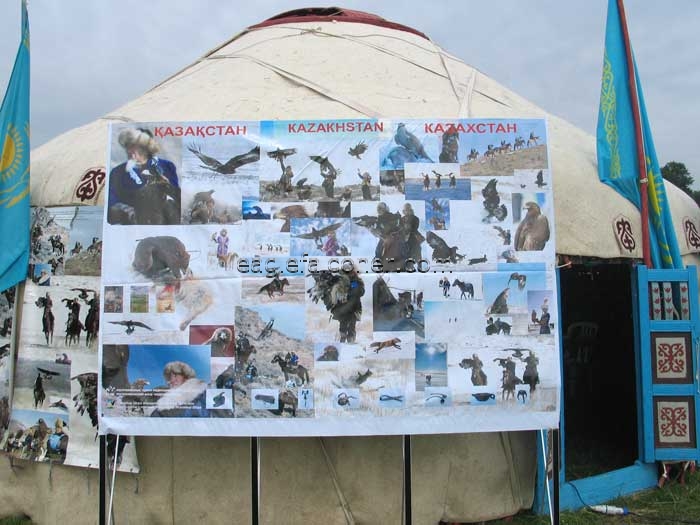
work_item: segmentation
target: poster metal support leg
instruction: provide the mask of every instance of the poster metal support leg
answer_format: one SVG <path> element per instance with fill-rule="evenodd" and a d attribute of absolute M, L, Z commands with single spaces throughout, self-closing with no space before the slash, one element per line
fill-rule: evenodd
<path fill-rule="evenodd" d="M 250 437 L 250 443 L 251 447 L 250 451 L 251 469 L 251 521 L 252 525 L 259 525 L 259 500 L 260 478 L 260 470 L 259 466 L 260 454 L 260 448 L 259 438 L 255 437 Z"/>
<path fill-rule="evenodd" d="M 544 429 L 537 431 L 540 441 L 542 453 L 542 474 L 543 484 L 547 500 L 550 521 L 551 525 L 559 525 L 560 521 L 560 505 L 559 501 L 560 491 L 560 457 L 559 428 L 553 429 Z M 551 484 L 549 470 L 551 458 Z"/>
<path fill-rule="evenodd" d="M 403 525 L 411 525 L 412 521 L 412 508 L 411 485 L 411 435 L 403 435 L 403 442 L 404 477 L 403 482 Z"/>
<path fill-rule="evenodd" d="M 552 430 L 552 467 L 553 473 L 552 477 L 553 481 L 553 525 L 559 525 L 560 521 L 560 504 L 559 500 L 560 492 L 560 477 L 559 473 L 560 469 L 560 433 L 559 428 Z"/>
<path fill-rule="evenodd" d="M 114 503 L 114 494 L 116 479 L 117 467 L 119 444 L 120 435 L 116 435 L 114 447 L 114 463 L 110 464 L 111 472 L 111 481 L 109 485 L 110 494 L 108 510 L 108 517 L 109 517 L 107 525 L 112 525 L 115 523 L 114 516 L 113 501 Z"/>
<path fill-rule="evenodd" d="M 106 435 L 100 435 L 99 438 L 99 525 L 106 525 L 106 474 Z"/>

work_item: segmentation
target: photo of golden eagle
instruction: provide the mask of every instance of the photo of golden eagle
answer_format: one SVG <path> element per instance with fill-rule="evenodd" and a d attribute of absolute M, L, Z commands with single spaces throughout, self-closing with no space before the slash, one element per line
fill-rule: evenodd
<path fill-rule="evenodd" d="M 487 314 L 507 314 L 509 309 L 507 302 L 510 290 L 509 288 L 505 288 L 502 292 L 499 293 L 492 304 L 487 310 Z"/>
<path fill-rule="evenodd" d="M 42 379 L 49 380 L 53 377 L 62 375 L 58 372 L 56 372 L 42 368 L 38 367 L 36 369 L 38 370 L 42 378 Z"/>
<path fill-rule="evenodd" d="M 97 393 L 98 377 L 97 373 L 91 372 L 86 372 L 72 377 L 71 380 L 77 380 L 80 385 L 80 392 L 75 395 L 72 399 L 77 412 L 82 416 L 87 411 L 93 427 L 97 427 L 98 423 L 97 402 Z"/>
<path fill-rule="evenodd" d="M 309 158 L 320 165 L 320 172 L 323 177 L 330 177 L 334 179 L 339 173 L 327 157 L 315 155 L 313 156 L 309 156 Z"/>
<path fill-rule="evenodd" d="M 540 188 L 548 184 L 544 181 L 543 170 L 539 170 L 539 171 L 536 176 L 535 184 Z"/>
<path fill-rule="evenodd" d="M 197 145 L 189 145 L 188 150 L 200 159 L 203 164 L 200 167 L 222 174 L 234 174 L 238 168 L 246 164 L 259 161 L 260 157 L 260 147 L 256 146 L 246 153 L 235 156 L 229 159 L 226 163 L 222 163 L 212 157 L 206 155 L 201 152 L 201 147 Z"/>
<path fill-rule="evenodd" d="M 507 286 L 509 286 L 511 281 L 517 281 L 519 291 L 524 289 L 526 285 L 527 277 L 525 274 L 521 274 L 516 272 L 511 274 L 507 284 Z"/>
<path fill-rule="evenodd" d="M 78 291 L 81 293 L 77 296 L 86 302 L 88 302 L 88 293 L 92 293 L 96 295 L 97 293 L 96 291 L 92 289 L 82 288 L 71 288 L 71 291 Z"/>
<path fill-rule="evenodd" d="M 542 251 L 550 237 L 550 231 L 548 219 L 541 211 L 540 207 L 537 203 L 529 201 L 524 205 L 527 212 L 525 216 L 517 228 L 514 239 L 514 246 L 516 251 Z"/>
<path fill-rule="evenodd" d="M 294 148 L 279 149 L 279 147 L 273 151 L 267 152 L 268 157 L 277 160 L 281 162 L 287 157 L 296 153 L 298 151 Z"/>
<path fill-rule="evenodd" d="M 363 140 L 358 143 L 358 144 L 348 150 L 348 154 L 355 157 L 359 160 L 361 160 L 361 155 L 367 151 L 368 147 Z"/>
<path fill-rule="evenodd" d="M 448 260 L 454 264 L 463 259 L 465 256 L 458 253 L 458 247 L 456 246 L 449 247 L 443 238 L 428 230 L 426 237 L 428 245 L 433 249 L 432 256 L 432 261 L 444 261 Z"/>
<path fill-rule="evenodd" d="M 341 222 L 337 222 L 339 223 L 334 223 L 319 229 L 312 227 L 311 232 L 293 235 L 293 237 L 305 239 L 312 239 L 317 243 L 315 244 L 320 244 L 322 238 L 326 236 L 340 228 L 344 224 Z"/>
<path fill-rule="evenodd" d="M 135 327 L 139 327 L 144 328 L 148 330 L 153 331 L 153 329 L 147 325 L 139 321 L 126 320 L 124 321 L 110 321 L 109 320 L 110 324 L 114 324 L 124 326 L 126 326 L 126 334 L 130 334 L 135 331 Z"/>
<path fill-rule="evenodd" d="M 280 230 L 280 232 L 290 232 L 291 226 L 291 220 L 294 219 L 309 218 L 310 216 L 302 205 L 296 204 L 292 205 L 286 206 L 274 213 L 273 218 L 276 219 L 281 219 L 285 221 Z M 307 179 L 301 179 L 304 181 Z"/>

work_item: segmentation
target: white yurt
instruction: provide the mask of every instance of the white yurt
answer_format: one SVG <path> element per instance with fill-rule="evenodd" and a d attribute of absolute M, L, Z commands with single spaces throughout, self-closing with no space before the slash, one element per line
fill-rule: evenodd
<path fill-rule="evenodd" d="M 586 315 L 576 313 L 576 301 L 584 301 L 586 286 L 596 279 L 610 287 L 602 292 L 612 302 L 614 282 L 629 277 L 629 265 L 642 257 L 639 213 L 634 206 L 597 179 L 595 138 L 538 107 L 438 47 L 420 32 L 366 13 L 333 8 L 313 8 L 284 13 L 240 33 L 141 96 L 90 123 L 62 134 L 31 153 L 31 205 L 48 207 L 103 204 L 109 122 L 143 122 L 396 117 L 409 118 L 547 118 L 556 221 L 556 250 L 562 267 L 562 300 L 573 321 L 585 321 L 600 313 L 600 306 L 589 306 Z M 404 516 L 404 464 L 402 436 L 377 437 L 261 438 L 257 465 L 251 465 L 251 441 L 246 438 L 137 438 L 140 474 L 117 474 L 113 506 L 116 523 L 216 523 L 249 522 L 254 509 L 252 466 L 259 471 L 259 523 L 327 524 L 332 523 L 400 524 Z M 459 435 L 412 436 L 411 518 L 413 523 L 476 522 L 508 516 L 535 505 L 538 435 L 534 431 Z M 96 470 L 24 463 L 0 469 L 0 515 L 27 514 L 37 523 L 95 523 L 99 490 Z M 687 239 L 684 223 L 700 229 L 700 209 L 687 195 L 668 183 L 667 191 L 684 262 L 700 266 L 700 248 Z M 637 243 L 632 251 L 621 246 L 615 234 L 615 222 L 621 215 L 629 219 Z M 566 300 L 566 286 L 578 290 L 571 301 Z M 632 304 L 629 295 L 619 300 Z M 606 270 L 607 261 L 617 270 Z"/>

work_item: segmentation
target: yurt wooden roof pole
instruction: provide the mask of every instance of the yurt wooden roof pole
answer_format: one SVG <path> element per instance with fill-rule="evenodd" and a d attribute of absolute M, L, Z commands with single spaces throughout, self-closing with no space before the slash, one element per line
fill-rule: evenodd
<path fill-rule="evenodd" d="M 637 93 L 637 87 L 635 77 L 635 67 L 629 37 L 623 0 L 617 0 L 618 10 L 619 10 L 626 55 L 628 75 L 628 80 L 635 131 L 639 177 L 641 209 L 642 239 L 642 245 L 644 264 L 649 268 L 653 268 L 650 251 L 648 196 L 646 166 L 644 144 L 642 133 L 641 119 Z"/>

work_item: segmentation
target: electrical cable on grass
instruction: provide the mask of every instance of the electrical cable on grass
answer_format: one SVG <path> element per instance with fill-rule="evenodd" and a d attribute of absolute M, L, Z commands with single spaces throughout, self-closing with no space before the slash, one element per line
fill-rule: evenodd
<path fill-rule="evenodd" d="M 578 489 L 574 483 L 569 483 L 574 489 L 579 499 L 586 509 L 592 512 L 607 515 L 628 515 L 658 523 L 676 523 L 686 525 L 700 525 L 700 520 L 687 520 L 675 518 L 667 518 L 651 516 L 632 511 L 625 507 L 621 507 L 606 505 L 590 505 L 584 501 Z"/>

